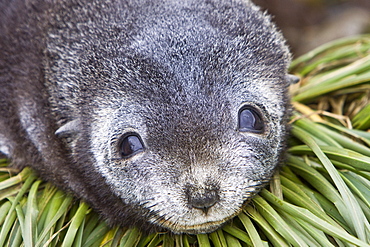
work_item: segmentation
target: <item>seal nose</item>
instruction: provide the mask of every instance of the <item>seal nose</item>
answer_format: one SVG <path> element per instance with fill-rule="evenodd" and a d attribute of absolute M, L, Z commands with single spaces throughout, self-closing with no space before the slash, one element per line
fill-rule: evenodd
<path fill-rule="evenodd" d="M 216 189 L 211 189 L 199 190 L 192 188 L 188 188 L 187 190 L 188 202 L 190 207 L 196 208 L 201 210 L 206 214 L 207 214 L 209 209 L 216 204 L 219 200 L 218 190 Z"/>

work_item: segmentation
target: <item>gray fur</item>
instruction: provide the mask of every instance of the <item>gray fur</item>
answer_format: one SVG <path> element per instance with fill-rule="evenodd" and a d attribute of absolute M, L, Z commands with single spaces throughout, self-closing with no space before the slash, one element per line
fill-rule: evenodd
<path fill-rule="evenodd" d="M 242 207 L 270 178 L 281 160 L 285 146 L 289 109 L 287 87 L 291 80 L 286 73 L 291 57 L 284 40 L 268 16 L 247 0 L 154 0 L 89 1 L 81 0 L 43 1 L 2 1 L 0 7 L 0 150 L 10 157 L 13 165 L 17 167 L 31 166 L 45 179 L 87 201 L 112 224 L 137 225 L 147 230 L 166 228 L 174 232 L 199 233 L 213 231 L 240 212 Z M 260 134 L 238 131 L 238 111 L 246 104 L 256 107 L 262 113 L 266 131 Z M 121 158 L 117 146 L 122 136 L 129 132 L 139 133 L 146 149 L 130 158 Z M 217 196 L 217 203 L 205 211 L 189 205 L 189 195 L 196 197 Z"/>

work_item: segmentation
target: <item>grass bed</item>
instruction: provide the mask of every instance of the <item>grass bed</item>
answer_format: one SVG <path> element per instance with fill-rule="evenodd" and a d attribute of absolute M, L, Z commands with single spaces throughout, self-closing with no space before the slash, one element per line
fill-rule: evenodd
<path fill-rule="evenodd" d="M 294 109 L 292 120 L 292 131 L 286 163 L 276 174 L 270 185 L 259 193 L 239 216 L 219 230 L 210 234 L 196 235 L 173 235 L 166 233 L 157 233 L 146 236 L 137 229 L 110 228 L 83 202 L 74 202 L 72 197 L 60 191 L 50 184 L 40 181 L 29 168 L 19 171 L 9 168 L 6 160 L 0 160 L 0 246 L 108 246 L 112 247 L 119 246 L 217 246 L 353 246 L 370 247 L 370 170 L 370 85 L 370 35 L 363 35 L 335 41 L 320 47 L 294 60 L 291 66 L 291 72 L 301 77 L 301 83 L 291 86 L 291 92 Z"/>

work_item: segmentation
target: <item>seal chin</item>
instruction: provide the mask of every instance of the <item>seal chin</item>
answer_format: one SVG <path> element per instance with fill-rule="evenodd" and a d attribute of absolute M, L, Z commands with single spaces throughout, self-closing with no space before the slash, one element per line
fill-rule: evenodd
<path fill-rule="evenodd" d="M 228 221 L 234 217 L 239 214 L 242 208 L 226 217 L 219 219 L 210 220 L 209 214 L 202 216 L 198 216 L 192 223 L 188 221 L 186 222 L 179 219 L 174 220 L 175 217 L 165 220 L 163 219 L 159 220 L 157 219 L 155 223 L 160 226 L 167 229 L 176 234 L 180 234 L 184 233 L 189 234 L 199 234 L 210 233 L 215 231 Z"/>
<path fill-rule="evenodd" d="M 180 234 L 184 233 L 189 234 L 197 234 L 210 233 L 218 229 L 219 228 L 232 217 L 220 221 L 206 222 L 202 224 L 188 225 L 181 225 L 180 223 L 176 222 L 167 221 L 161 222 L 162 227 L 169 229 L 172 232 L 176 234 Z"/>
<path fill-rule="evenodd" d="M 172 231 L 176 234 L 184 233 L 187 234 L 204 234 L 213 232 L 220 228 L 225 222 L 220 223 L 218 222 L 207 222 L 206 224 L 200 225 L 190 226 L 193 228 L 181 229 L 177 230 L 179 231 L 174 230 L 170 230 Z"/>

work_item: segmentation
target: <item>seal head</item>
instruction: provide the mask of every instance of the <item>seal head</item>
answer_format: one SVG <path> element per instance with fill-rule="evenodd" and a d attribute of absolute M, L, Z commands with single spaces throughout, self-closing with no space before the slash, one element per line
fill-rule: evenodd
<path fill-rule="evenodd" d="M 87 201 L 111 223 L 127 226 L 138 225 L 145 229 L 165 228 L 175 233 L 205 233 L 213 231 L 240 212 L 245 204 L 269 181 L 280 161 L 285 148 L 289 110 L 287 70 L 290 60 L 290 54 L 283 38 L 267 15 L 249 1 L 243 0 L 223 1 L 219 0 L 113 1 L 66 1 L 26 8 L 27 30 L 11 39 L 3 50 L 10 50 L 11 45 L 28 44 L 27 52 L 33 53 L 34 63 L 23 63 L 25 53 L 11 58 L 21 61 L 12 65 L 12 78 L 25 78 L 22 85 L 20 80 L 1 81 L 3 90 L 19 96 L 17 102 L 6 98 L 6 104 L 13 105 L 14 113 L 8 115 L 13 118 L 14 133 L 9 131 L 11 124 L 0 120 L 0 143 L 7 154 L 27 158 L 30 154 L 37 162 L 33 166 L 42 176 Z M 14 144 L 5 147 L 5 143 L 22 143 L 28 147 L 28 152 Z M 35 34 L 37 38 L 23 37 L 23 43 L 19 42 L 21 35 Z M 34 80 L 27 77 L 27 71 L 36 71 Z M 24 68 L 31 65 L 39 69 Z"/>

